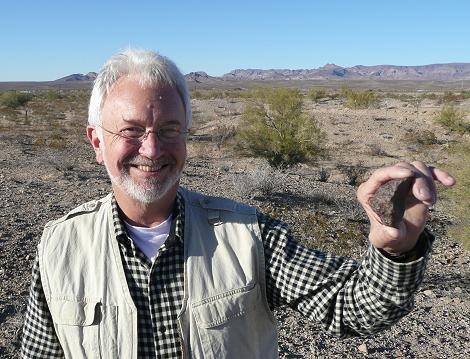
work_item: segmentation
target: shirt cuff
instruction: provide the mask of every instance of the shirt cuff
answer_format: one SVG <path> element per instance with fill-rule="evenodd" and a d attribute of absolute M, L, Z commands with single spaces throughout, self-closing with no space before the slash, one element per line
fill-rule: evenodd
<path fill-rule="evenodd" d="M 409 301 L 411 296 L 417 289 L 422 282 L 434 235 L 426 231 L 421 234 L 419 241 L 424 241 L 425 245 L 419 249 L 424 251 L 419 257 L 411 261 L 400 263 L 395 260 L 387 258 L 380 250 L 371 245 L 362 266 L 368 286 L 380 297 L 397 304 L 401 305 Z"/>
<path fill-rule="evenodd" d="M 421 234 L 414 248 L 407 252 L 397 255 L 393 255 L 381 249 L 377 249 L 383 256 L 392 261 L 398 263 L 407 263 L 415 261 L 420 258 L 425 257 L 430 251 L 432 244 L 434 240 L 434 235 L 430 231 L 425 228 Z"/>

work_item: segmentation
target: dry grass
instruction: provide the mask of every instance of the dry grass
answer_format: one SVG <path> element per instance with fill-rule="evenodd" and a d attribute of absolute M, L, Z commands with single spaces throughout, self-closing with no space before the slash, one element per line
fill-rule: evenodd
<path fill-rule="evenodd" d="M 465 119 L 465 114 L 461 111 L 456 110 L 454 106 L 450 105 L 445 105 L 438 114 L 434 118 L 435 121 L 449 130 L 456 133 L 461 134 L 468 132 L 470 132 L 470 124 Z"/>
<path fill-rule="evenodd" d="M 449 231 L 450 236 L 460 241 L 468 249 L 470 249 L 470 162 L 470 139 L 467 139 L 453 145 L 449 150 L 450 162 L 448 169 L 457 179 L 457 185 L 453 188 L 445 191 L 445 197 L 449 199 L 451 207 L 450 215 L 456 219 L 454 225 L 450 226 Z"/>

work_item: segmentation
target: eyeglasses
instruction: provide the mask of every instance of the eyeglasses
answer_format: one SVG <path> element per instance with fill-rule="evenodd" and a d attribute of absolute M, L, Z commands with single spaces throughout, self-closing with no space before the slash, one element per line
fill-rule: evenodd
<path fill-rule="evenodd" d="M 142 144 L 146 139 L 150 133 L 155 133 L 159 141 L 163 143 L 170 144 L 174 144 L 179 142 L 183 136 L 189 133 L 189 131 L 183 131 L 173 126 L 168 126 L 159 128 L 156 130 L 146 130 L 143 128 L 137 127 L 133 127 L 125 128 L 117 132 L 114 132 L 107 129 L 100 125 L 96 125 L 105 131 L 109 133 L 120 137 L 124 139 L 133 144 Z"/>

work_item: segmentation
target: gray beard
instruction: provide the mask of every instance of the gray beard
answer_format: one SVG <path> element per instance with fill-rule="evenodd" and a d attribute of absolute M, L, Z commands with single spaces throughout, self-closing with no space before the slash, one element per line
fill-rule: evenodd
<path fill-rule="evenodd" d="M 133 199 L 139 202 L 146 204 L 152 203 L 160 199 L 177 183 L 178 183 L 181 177 L 181 172 L 174 173 L 163 182 L 156 179 L 150 179 L 143 185 L 135 183 L 128 173 L 121 171 L 120 176 L 113 176 L 108 172 L 111 182 L 122 190 Z"/>
<path fill-rule="evenodd" d="M 182 170 L 172 174 L 162 182 L 161 180 L 153 178 L 149 179 L 143 184 L 138 184 L 132 179 L 127 171 L 123 168 L 118 176 L 112 176 L 106 163 L 106 155 L 104 162 L 106 170 L 110 179 L 113 184 L 118 187 L 130 197 L 139 202 L 145 204 L 150 204 L 162 198 L 174 185 L 178 183 L 182 174 Z"/>

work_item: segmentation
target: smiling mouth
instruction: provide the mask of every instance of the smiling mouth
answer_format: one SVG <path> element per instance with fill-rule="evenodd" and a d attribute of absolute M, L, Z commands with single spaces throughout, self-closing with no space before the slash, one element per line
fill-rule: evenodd
<path fill-rule="evenodd" d="M 151 166 L 145 165 L 130 165 L 133 167 L 138 169 L 143 172 L 156 172 L 160 171 L 167 166 L 169 165 L 167 164 L 162 164 L 158 165 Z"/>

